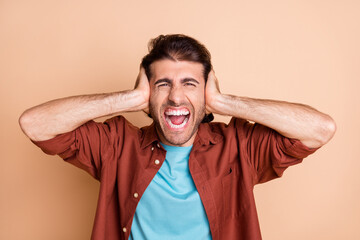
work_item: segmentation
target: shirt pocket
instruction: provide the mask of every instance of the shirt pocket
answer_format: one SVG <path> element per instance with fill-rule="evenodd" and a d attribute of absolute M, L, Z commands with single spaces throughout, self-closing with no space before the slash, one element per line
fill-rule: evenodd
<path fill-rule="evenodd" d="M 230 218 L 237 218 L 244 213 L 249 205 L 248 202 L 248 193 L 247 193 L 240 175 L 238 170 L 231 165 L 227 174 L 223 177 L 221 181 L 222 187 L 222 198 L 223 214 L 222 219 L 225 221 Z"/>

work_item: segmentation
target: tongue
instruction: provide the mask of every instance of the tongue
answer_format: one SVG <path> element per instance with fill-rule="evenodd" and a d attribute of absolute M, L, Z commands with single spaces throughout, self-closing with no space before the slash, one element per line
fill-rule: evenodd
<path fill-rule="evenodd" d="M 172 123 L 172 124 L 179 125 L 185 120 L 186 116 L 185 115 L 181 115 L 179 116 L 169 116 L 169 118 Z"/>

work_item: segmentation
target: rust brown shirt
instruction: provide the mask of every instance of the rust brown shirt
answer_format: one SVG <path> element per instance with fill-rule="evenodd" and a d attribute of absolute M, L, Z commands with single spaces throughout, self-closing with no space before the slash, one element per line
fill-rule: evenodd
<path fill-rule="evenodd" d="M 286 138 L 269 128 L 240 119 L 233 118 L 228 125 L 221 123 L 209 123 L 200 125 L 189 159 L 189 169 L 205 209 L 209 222 L 212 236 L 214 240 L 232 239 L 237 240 L 257 240 L 261 238 L 253 191 L 254 185 L 268 181 L 281 176 L 287 167 L 301 162 L 303 158 L 314 152 L 316 149 L 310 149 L 297 140 Z M 91 121 L 71 132 L 63 134 L 47 141 L 33 142 L 46 153 L 59 155 L 66 161 L 86 171 L 100 181 L 100 190 L 98 203 L 92 235 L 92 239 L 101 240 L 128 239 L 134 214 L 138 203 L 145 190 L 161 166 L 165 159 L 166 152 L 159 143 L 154 124 L 139 129 L 128 122 L 125 118 L 120 116 L 109 119 L 104 123 L 98 123 Z"/>

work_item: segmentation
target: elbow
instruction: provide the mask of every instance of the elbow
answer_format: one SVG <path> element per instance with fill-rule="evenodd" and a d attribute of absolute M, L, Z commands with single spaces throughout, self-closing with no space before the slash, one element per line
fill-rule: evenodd
<path fill-rule="evenodd" d="M 330 116 L 326 115 L 320 120 L 318 120 L 311 133 L 309 132 L 308 138 L 301 139 L 301 142 L 310 148 L 319 148 L 321 147 L 330 141 L 334 135 L 336 131 L 336 123 Z"/>
<path fill-rule="evenodd" d="M 40 113 L 32 110 L 33 109 L 29 109 L 22 113 L 18 120 L 19 125 L 22 130 L 27 137 L 34 141 L 44 141 L 55 137 L 58 134 L 54 134 L 54 133 L 56 126 L 53 125 L 49 126 L 43 116 L 44 115 L 38 114 Z"/>
<path fill-rule="evenodd" d="M 27 115 L 27 114 L 26 110 L 24 113 L 22 113 L 18 120 L 18 122 L 20 126 L 20 127 L 24 133 L 28 136 L 28 131 L 29 119 Z"/>
<path fill-rule="evenodd" d="M 34 134 L 32 130 L 33 120 L 28 111 L 25 111 L 19 118 L 18 122 L 20 126 L 20 127 L 26 136 L 27 136 L 31 139 L 35 140 Z"/>
<path fill-rule="evenodd" d="M 335 134 L 337 127 L 335 122 L 331 117 L 327 115 L 322 124 L 321 130 L 319 135 L 320 135 L 318 140 L 320 144 L 320 145 L 324 145 L 330 141 L 333 137 Z"/>

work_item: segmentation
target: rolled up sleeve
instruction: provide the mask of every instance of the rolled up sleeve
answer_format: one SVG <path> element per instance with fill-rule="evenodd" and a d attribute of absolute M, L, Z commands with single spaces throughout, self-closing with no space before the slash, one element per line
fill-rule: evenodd
<path fill-rule="evenodd" d="M 254 124 L 242 119 L 233 119 L 232 124 L 236 127 L 237 131 L 238 140 L 240 144 L 241 151 L 247 156 L 248 163 L 253 170 L 254 176 L 254 184 L 266 182 L 275 178 L 282 176 L 285 170 L 289 167 L 302 162 L 302 159 L 315 152 L 318 149 L 311 149 L 306 146 L 296 139 L 286 138 L 274 130 L 260 124 L 254 123 Z"/>
<path fill-rule="evenodd" d="M 33 141 L 34 144 L 41 148 L 44 153 L 51 155 L 58 155 L 67 162 L 72 164 L 86 171 L 96 179 L 100 180 L 101 176 L 101 169 L 108 159 L 114 158 L 114 142 L 116 137 L 117 139 L 118 148 L 122 145 L 118 140 L 122 141 L 122 136 L 118 135 L 118 131 L 124 123 L 124 119 L 119 117 L 120 120 L 111 119 L 103 123 L 98 123 L 91 120 L 73 131 L 59 135 L 51 139 L 44 141 Z"/>

